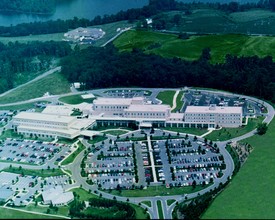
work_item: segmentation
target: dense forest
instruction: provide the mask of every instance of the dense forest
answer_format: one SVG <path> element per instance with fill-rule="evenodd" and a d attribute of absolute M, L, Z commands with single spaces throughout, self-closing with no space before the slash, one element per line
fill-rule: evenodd
<path fill-rule="evenodd" d="M 75 17 L 74 19 L 64 20 L 59 19 L 55 21 L 50 20 L 45 22 L 22 23 L 15 26 L 6 27 L 4 26 L 0 26 L 0 36 L 4 36 L 8 37 L 15 36 L 22 36 L 44 34 L 67 32 L 70 29 L 74 29 L 78 27 L 84 27 L 109 23 L 118 21 L 127 20 L 130 22 L 132 22 L 154 16 L 162 12 L 174 10 L 182 11 L 186 13 L 191 13 L 192 10 L 198 8 L 207 8 L 218 9 L 229 13 L 234 12 L 248 10 L 252 8 L 258 8 L 275 9 L 275 0 L 261 0 L 257 3 L 253 3 L 239 4 L 236 2 L 232 2 L 227 4 L 215 3 L 190 3 L 178 2 L 175 0 L 150 0 L 148 5 L 141 8 L 133 9 L 129 9 L 125 11 L 121 11 L 116 14 L 111 15 L 97 16 L 92 20 L 84 19 L 79 19 Z M 47 3 L 46 5 L 55 4 L 50 2 L 55 0 L 14 0 L 12 1 L 8 0 L 0 1 L 0 5 L 4 2 L 29 2 L 28 5 L 35 1 L 35 7 L 38 5 Z M 6 5 L 10 5 L 10 3 Z"/>
<path fill-rule="evenodd" d="M 62 72 L 70 82 L 81 82 L 83 85 L 83 89 L 90 89 L 112 87 L 129 87 L 133 86 L 144 87 L 178 87 L 191 86 L 220 89 L 242 94 L 250 95 L 274 101 L 275 103 L 275 64 L 270 56 L 264 58 L 260 58 L 256 56 L 248 57 L 238 57 L 227 54 L 225 63 L 212 65 L 209 62 L 211 52 L 209 48 L 203 51 L 200 59 L 192 62 L 183 60 L 178 58 L 164 58 L 154 54 L 146 55 L 140 49 L 135 49 L 130 53 L 119 53 L 112 44 L 104 48 L 100 48 L 90 47 L 84 50 L 76 50 L 67 57 L 63 58 L 61 62 L 62 66 Z"/>
<path fill-rule="evenodd" d="M 41 13 L 43 14 L 48 13 L 53 13 L 55 9 L 56 1 L 57 0 L 1 0 L 0 3 L 0 10 L 3 11 L 10 11 L 26 13 L 32 13 L 36 14 Z"/>
<path fill-rule="evenodd" d="M 8 90 L 13 88 L 15 83 L 17 74 L 27 74 L 31 72 L 36 72 L 48 69 L 52 63 L 52 57 L 62 57 L 68 55 L 71 51 L 71 47 L 67 43 L 63 42 L 55 42 L 51 41 L 49 42 L 34 42 L 26 44 L 21 44 L 17 42 L 11 44 L 11 42 L 7 45 L 0 43 L 0 93 Z"/>

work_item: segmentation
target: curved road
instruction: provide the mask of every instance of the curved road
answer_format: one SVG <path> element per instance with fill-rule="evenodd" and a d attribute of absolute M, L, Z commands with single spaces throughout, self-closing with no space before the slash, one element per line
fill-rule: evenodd
<path fill-rule="evenodd" d="M 129 202 L 136 204 L 138 204 L 143 201 L 151 201 L 152 205 L 153 206 L 149 207 L 141 203 L 142 208 L 147 208 L 150 215 L 152 219 L 158 219 L 159 217 L 157 206 L 157 201 L 160 200 L 162 205 L 163 214 L 165 219 L 172 219 L 172 211 L 176 205 L 176 201 L 180 202 L 184 200 L 184 195 L 173 195 L 169 196 L 141 197 L 130 197 Z M 207 188 L 200 191 L 194 193 L 188 194 L 188 198 L 195 198 L 200 192 L 200 196 L 201 195 L 218 186 L 220 182 L 225 183 L 228 177 L 231 177 L 234 169 L 234 163 L 230 155 L 225 148 L 226 143 L 229 141 L 238 141 L 249 137 L 255 135 L 255 130 L 239 137 L 229 140 L 221 142 L 216 142 L 219 148 L 221 153 L 223 154 L 226 165 L 226 169 L 223 176 L 215 181 L 212 185 Z M 72 178 L 76 182 L 69 187 L 77 187 L 81 186 L 86 190 L 92 192 L 93 194 L 96 190 L 99 194 L 99 191 L 96 185 L 90 185 L 87 183 L 85 178 L 81 177 L 80 172 L 80 166 L 82 159 L 84 155 L 84 150 L 75 158 L 74 163 L 61 167 L 71 170 L 72 174 Z M 58 98 L 74 94 L 80 94 L 85 92 L 76 92 L 59 95 L 57 95 L 46 97 L 40 97 L 35 99 L 14 103 L 2 104 L 1 106 L 18 105 L 32 102 L 40 100 L 58 100 Z M 264 102 L 264 104 L 267 108 L 268 112 L 263 122 L 270 123 L 274 116 L 274 108 L 268 103 Z M 156 98 L 159 91 L 166 90 L 174 90 L 178 91 L 178 89 L 165 88 L 165 89 L 158 88 L 154 89 L 150 88 L 139 88 L 145 90 L 151 90 L 152 92 L 151 97 Z M 102 95 L 104 91 L 111 90 L 114 89 L 99 89 L 97 90 L 91 90 L 86 92 L 90 92 L 98 95 Z M 39 169 L 45 169 L 46 165 L 42 166 L 20 165 L 24 168 Z M 113 199 L 114 195 L 109 194 L 104 192 L 105 191 L 100 191 L 103 197 L 109 199 Z M 263 101 L 252 97 L 238 95 L 241 97 L 246 98 L 252 101 L 263 103 Z M 60 67 L 57 67 L 45 73 L 44 72 L 44 77 L 56 71 L 60 71 Z M 126 202 L 127 198 L 126 197 L 116 196 L 116 200 Z M 212 91 L 210 92 L 228 95 L 236 95 L 236 94 L 225 92 L 218 92 Z M 172 199 L 177 200 L 169 206 L 167 204 L 167 200 Z M 86 148 L 90 145 L 85 141 L 81 139 L 80 140 Z M 7 165 L 11 164 L 14 166 L 16 165 L 11 163 L 6 163 Z M 32 81 L 32 82 L 43 77 L 37 78 Z M 10 90 L 4 94 L 11 92 Z M 127 89 L 133 89 L 131 88 L 124 88 Z M 21 85 L 19 88 L 25 85 Z M 207 91 L 205 90 L 199 90 L 202 91 Z M 174 97 L 176 97 L 176 93 Z"/>

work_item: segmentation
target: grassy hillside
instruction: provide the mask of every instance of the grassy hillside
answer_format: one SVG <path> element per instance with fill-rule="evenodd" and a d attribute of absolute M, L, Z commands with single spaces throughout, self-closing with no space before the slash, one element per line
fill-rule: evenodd
<path fill-rule="evenodd" d="M 185 15 L 184 12 L 171 12 L 163 13 L 163 16 L 166 16 L 166 20 L 171 19 L 175 14 L 179 14 L 183 17 L 178 25 L 168 25 L 167 30 L 180 31 L 187 32 L 210 33 L 232 33 L 255 34 L 275 34 L 275 13 L 269 10 L 255 9 L 247 11 L 241 12 L 229 13 L 229 14 L 219 10 L 209 9 L 198 9 L 193 11 L 191 15 Z"/>
<path fill-rule="evenodd" d="M 199 58 L 203 49 L 207 47 L 211 48 L 212 63 L 223 62 L 227 53 L 240 56 L 250 56 L 257 55 L 260 57 L 270 55 L 275 57 L 275 38 L 268 36 L 250 36 L 233 34 L 219 35 L 192 36 L 189 40 L 181 40 L 176 35 L 142 31 L 128 31 L 114 41 L 114 45 L 119 48 L 120 51 L 129 51 L 133 48 L 141 48 L 147 53 L 154 53 L 166 57 L 178 57 L 189 60 L 194 60 Z"/>
<path fill-rule="evenodd" d="M 8 44 L 8 42 L 16 42 L 16 41 L 20 43 L 27 43 L 33 41 L 43 41 L 41 42 L 48 41 L 62 41 L 64 33 L 54 33 L 56 34 L 52 34 L 36 35 L 25 36 L 15 37 L 0 37 L 0 42 L 5 43 L 3 44 Z"/>
<path fill-rule="evenodd" d="M 247 161 L 234 178 L 232 182 L 214 201 L 210 207 L 203 216 L 204 219 L 209 219 L 213 218 L 218 219 L 239 219 L 243 218 L 247 219 L 251 218 L 256 219 L 265 219 L 269 218 L 273 219 L 275 215 L 274 203 L 275 195 L 275 186 L 274 182 L 275 178 L 275 171 L 274 173 L 275 165 L 274 161 L 275 147 L 275 138 L 274 134 L 275 130 L 275 120 L 273 120 L 269 126 L 268 131 L 264 136 L 254 136 L 246 140 L 245 141 L 251 144 L 254 148 Z"/>
<path fill-rule="evenodd" d="M 3 219 L 54 219 L 63 219 L 65 218 L 60 218 L 51 216 L 36 214 L 28 213 L 16 210 L 13 210 L 0 207 L 1 216 L 0 218 Z"/>
<path fill-rule="evenodd" d="M 54 95 L 66 93 L 70 92 L 69 85 L 68 81 L 67 81 L 61 73 L 56 72 L 41 79 L 26 85 L 13 91 L 2 97 L 0 97 L 0 104 L 10 103 L 22 101 L 40 97 L 44 95 L 48 91 L 50 95 Z"/>

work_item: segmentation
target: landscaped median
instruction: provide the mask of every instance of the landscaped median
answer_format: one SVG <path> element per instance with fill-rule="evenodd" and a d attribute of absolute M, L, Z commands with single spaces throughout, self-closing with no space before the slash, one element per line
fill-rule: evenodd
<path fill-rule="evenodd" d="M 79 153 L 85 149 L 85 147 L 82 143 L 78 142 L 79 143 L 76 143 L 74 147 L 78 146 L 77 147 L 77 149 L 70 154 L 66 159 L 61 162 L 61 165 L 67 165 L 71 163 L 72 163 Z"/>
<path fill-rule="evenodd" d="M 50 168 L 48 169 L 41 169 L 37 170 L 33 169 L 25 169 L 21 167 L 14 167 L 10 166 L 9 168 L 6 168 L 2 170 L 2 171 L 19 174 L 25 175 L 36 176 L 45 177 L 58 176 L 65 175 L 62 171 L 61 169 Z"/>
<path fill-rule="evenodd" d="M 158 199 L 157 203 L 159 218 L 160 219 L 164 219 L 162 207 L 161 201 L 159 200 Z"/>
<path fill-rule="evenodd" d="M 209 184 L 204 186 L 200 185 L 197 185 L 195 188 L 191 186 L 183 187 L 176 187 L 166 188 L 166 186 L 151 186 L 147 187 L 147 189 L 124 190 L 118 191 L 120 190 L 111 190 L 107 191 L 111 194 L 126 197 L 142 197 L 161 196 L 176 195 L 180 195 L 192 193 L 196 192 L 209 187 L 212 184 Z"/>

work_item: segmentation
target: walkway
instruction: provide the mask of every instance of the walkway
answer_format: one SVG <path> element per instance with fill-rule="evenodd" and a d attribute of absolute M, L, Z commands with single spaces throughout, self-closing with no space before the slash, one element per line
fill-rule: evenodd
<path fill-rule="evenodd" d="M 155 167 L 153 155 L 153 151 L 150 138 L 150 135 L 147 135 L 147 139 L 149 151 L 150 158 L 152 170 L 153 175 L 153 179 L 155 183 L 159 182 L 157 180 Z"/>
<path fill-rule="evenodd" d="M 171 113 L 177 106 L 177 97 L 180 91 L 181 90 L 177 90 L 173 98 L 173 105 L 171 109 Z"/>
<path fill-rule="evenodd" d="M 203 138 L 205 136 L 206 136 L 212 132 L 213 131 L 218 129 L 213 128 L 209 128 L 208 130 L 209 131 L 205 133 L 198 137 Z M 220 127 L 220 129 L 221 129 L 221 128 Z"/>

